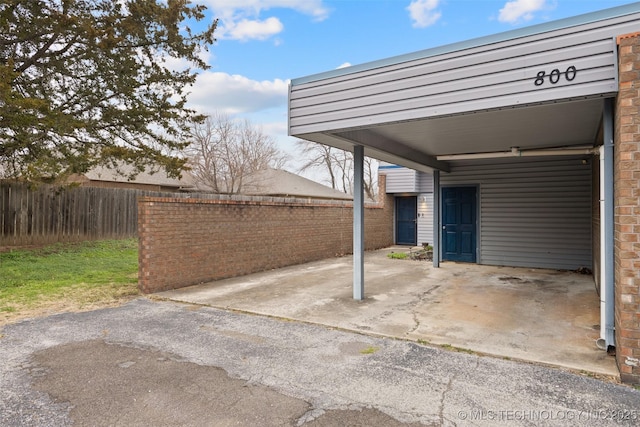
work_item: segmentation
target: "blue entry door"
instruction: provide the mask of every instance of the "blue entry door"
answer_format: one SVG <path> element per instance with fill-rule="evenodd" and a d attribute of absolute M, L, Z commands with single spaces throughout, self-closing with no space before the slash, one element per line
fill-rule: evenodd
<path fill-rule="evenodd" d="M 477 192 L 475 187 L 442 187 L 442 202 L 443 206 L 442 215 L 442 255 L 444 260 L 467 262 L 476 262 L 476 247 L 477 235 L 476 218 L 477 214 L 476 197 Z"/>
<path fill-rule="evenodd" d="M 396 197 L 396 244 L 405 245 L 417 245 L 417 197 L 414 196 L 410 197 Z"/>

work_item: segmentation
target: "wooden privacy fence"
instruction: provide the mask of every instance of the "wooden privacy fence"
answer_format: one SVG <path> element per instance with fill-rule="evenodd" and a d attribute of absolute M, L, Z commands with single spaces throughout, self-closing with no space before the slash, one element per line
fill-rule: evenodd
<path fill-rule="evenodd" d="M 141 190 L 86 187 L 78 187 L 40 186 L 33 189 L 24 183 L 0 182 L 0 246 L 15 246 L 52 243 L 60 241 L 76 241 L 109 238 L 123 238 L 136 236 L 138 216 L 137 202 L 138 196 L 162 196 L 181 197 L 176 193 L 163 193 Z"/>

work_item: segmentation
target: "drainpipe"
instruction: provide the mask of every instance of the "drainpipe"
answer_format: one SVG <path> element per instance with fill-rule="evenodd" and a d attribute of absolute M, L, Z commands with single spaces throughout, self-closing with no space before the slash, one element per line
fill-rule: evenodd
<path fill-rule="evenodd" d="M 615 229 L 614 220 L 614 168 L 613 111 L 613 98 L 605 99 L 603 115 L 603 133 L 604 145 L 599 147 L 600 161 L 600 220 L 601 228 L 600 232 L 601 240 L 600 244 L 601 282 L 600 298 L 601 302 L 601 325 L 600 338 L 597 342 L 599 348 L 606 350 L 611 346 L 615 346 L 615 299 L 614 250 L 614 233 Z"/>
<path fill-rule="evenodd" d="M 600 338 L 597 342 L 599 348 L 607 350 L 606 337 L 606 284 L 607 276 L 606 271 L 607 267 L 606 258 L 606 230 L 605 221 L 606 217 L 605 204 L 605 188 L 604 184 L 605 156 L 604 146 L 599 146 L 599 183 L 600 181 L 599 196 L 600 226 L 600 315 Z"/>

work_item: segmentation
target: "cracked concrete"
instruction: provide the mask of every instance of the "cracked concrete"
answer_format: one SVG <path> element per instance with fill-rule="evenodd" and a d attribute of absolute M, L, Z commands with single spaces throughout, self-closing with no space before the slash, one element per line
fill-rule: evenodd
<path fill-rule="evenodd" d="M 530 411 L 519 419 L 502 419 L 510 425 L 575 425 L 579 416 L 582 425 L 637 425 L 637 418 L 620 421 L 604 417 L 616 413 L 639 414 L 640 392 L 635 389 L 546 367 L 445 350 L 394 339 L 368 336 L 326 327 L 185 304 L 139 299 L 121 307 L 82 313 L 69 313 L 25 321 L 4 327 L 0 345 L 0 426 L 134 425 L 199 425 L 330 426 L 336 425 L 387 426 L 413 424 L 440 426 L 488 426 L 516 411 Z M 532 420 L 542 414 L 553 416 L 553 420 Z"/>
<path fill-rule="evenodd" d="M 332 259 L 155 294 L 154 297 L 291 319 L 373 334 L 455 347 L 506 358 L 525 360 L 616 377 L 618 373 L 614 358 L 597 348 L 595 342 L 599 335 L 599 299 L 591 276 L 564 271 L 486 266 L 471 264 L 443 263 L 441 269 L 434 269 L 427 261 L 396 260 L 387 258 L 388 252 L 402 250 L 397 247 L 365 253 L 365 301 L 352 300 L 352 257 Z"/>

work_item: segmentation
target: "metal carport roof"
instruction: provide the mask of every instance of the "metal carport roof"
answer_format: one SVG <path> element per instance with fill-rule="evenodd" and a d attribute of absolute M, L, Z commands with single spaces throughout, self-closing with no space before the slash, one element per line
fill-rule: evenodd
<path fill-rule="evenodd" d="M 640 2 L 628 5 L 382 60 L 292 80 L 290 88 L 289 131 L 292 136 L 350 150 L 356 145 L 364 146 L 365 155 L 418 170 L 448 169 L 446 162 L 438 161 L 437 156 L 457 154 L 508 151 L 515 146 L 522 150 L 561 147 L 594 146 L 600 131 L 604 100 L 617 94 L 617 53 L 615 37 L 640 29 Z"/>

